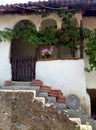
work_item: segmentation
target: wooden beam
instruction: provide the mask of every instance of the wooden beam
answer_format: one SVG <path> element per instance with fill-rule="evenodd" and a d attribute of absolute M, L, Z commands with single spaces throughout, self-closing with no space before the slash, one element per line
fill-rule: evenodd
<path fill-rule="evenodd" d="M 83 41 L 84 39 L 82 29 L 82 19 L 80 22 L 80 58 L 83 58 Z"/>

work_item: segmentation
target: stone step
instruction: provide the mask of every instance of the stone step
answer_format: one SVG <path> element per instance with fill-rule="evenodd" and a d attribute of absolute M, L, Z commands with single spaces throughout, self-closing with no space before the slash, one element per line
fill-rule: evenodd
<path fill-rule="evenodd" d="M 20 90 L 20 89 L 23 90 L 29 90 L 36 89 L 40 89 L 40 86 L 1 86 L 0 88 L 5 89 Z"/>
<path fill-rule="evenodd" d="M 6 92 L 4 93 L 8 92 L 12 93 L 11 92 L 17 93 L 15 92 L 19 93 L 17 92 L 24 93 L 33 93 L 33 97 L 36 98 L 36 91 L 34 90 L 23 90 L 25 89 L 22 90 L 18 89 L 20 90 L 12 89 L 4 89 L 0 88 L 0 92 Z"/>
<path fill-rule="evenodd" d="M 69 118 L 69 120 L 76 122 L 79 127 L 81 124 L 81 119 L 79 118 Z"/>
<path fill-rule="evenodd" d="M 78 118 L 79 116 L 79 119 L 81 115 L 81 111 L 77 110 L 67 109 L 67 111 L 69 115 L 70 118 Z"/>
<path fill-rule="evenodd" d="M 82 125 L 82 124 L 77 127 L 79 130 L 92 130 L 92 126 L 90 125 Z"/>
<path fill-rule="evenodd" d="M 91 118 L 86 116 L 87 115 L 81 114 L 81 112 L 80 111 L 72 110 L 67 109 L 69 116 L 69 118 L 75 118 L 73 117 L 78 118 L 82 119 L 81 120 L 81 124 L 83 125 L 87 125 L 85 124 L 87 123 L 92 126 L 92 130 L 96 130 L 96 121 L 95 123 L 94 119 Z M 82 130 L 84 129 L 79 129 Z M 89 130 L 91 129 L 86 129 Z M 84 130 L 86 130 L 85 128 Z"/>
<path fill-rule="evenodd" d="M 62 110 L 60 111 L 65 110 L 66 110 L 66 104 L 62 103 L 56 103 L 56 110 Z"/>
<path fill-rule="evenodd" d="M 56 104 L 56 97 L 49 97 L 49 95 L 46 99 L 46 103 L 51 103 L 49 104 L 53 103 Z"/>
<path fill-rule="evenodd" d="M 81 124 L 84 124 L 88 123 L 86 124 L 90 123 L 88 124 L 92 126 L 92 130 L 96 130 L 96 121 L 95 123 L 94 119 L 91 118 L 86 116 L 87 115 L 81 114 L 79 118 L 81 119 Z"/>
<path fill-rule="evenodd" d="M 12 86 L 32 86 L 32 82 L 22 82 L 16 81 L 12 81 Z"/>
<path fill-rule="evenodd" d="M 46 92 L 39 92 L 38 97 L 43 97 L 47 98 L 48 97 L 48 93 Z"/>
<path fill-rule="evenodd" d="M 31 89 L 36 91 L 36 95 L 39 95 L 40 91 L 40 86 L 31 86 Z"/>
<path fill-rule="evenodd" d="M 0 86 L 0 90 L 14 90 L 14 91 L 18 90 L 19 92 L 19 90 L 23 91 L 27 90 L 25 91 L 29 90 L 32 91 L 30 90 L 35 90 L 36 91 L 36 95 L 38 95 L 39 94 L 40 86 L 2 86 L 1 88 Z"/>

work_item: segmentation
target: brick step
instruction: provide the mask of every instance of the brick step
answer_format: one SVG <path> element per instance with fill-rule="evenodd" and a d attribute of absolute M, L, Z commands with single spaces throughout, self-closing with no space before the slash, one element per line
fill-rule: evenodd
<path fill-rule="evenodd" d="M 51 89 L 51 87 L 45 85 L 41 85 L 40 87 L 40 91 L 43 92 L 48 92 L 49 93 Z"/>
<path fill-rule="evenodd" d="M 64 103 L 64 105 L 66 101 L 66 97 L 64 96 L 59 96 L 61 97 L 57 97 L 56 100 L 57 103 Z"/>
<path fill-rule="evenodd" d="M 61 90 L 53 89 L 49 91 L 51 92 L 48 93 L 49 96 L 60 97 L 62 95 Z"/>
<path fill-rule="evenodd" d="M 4 86 L 12 86 L 12 82 L 13 81 L 8 80 L 4 81 Z"/>
<path fill-rule="evenodd" d="M 32 85 L 35 86 L 39 86 L 43 85 L 43 82 L 41 80 L 35 79 L 33 80 L 32 81 Z"/>

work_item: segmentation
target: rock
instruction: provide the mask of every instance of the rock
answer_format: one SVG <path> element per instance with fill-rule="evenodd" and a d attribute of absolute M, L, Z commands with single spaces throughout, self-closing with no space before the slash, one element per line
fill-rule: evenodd
<path fill-rule="evenodd" d="M 58 113 L 54 107 L 44 107 L 43 104 L 37 101 L 33 102 L 34 98 L 34 94 L 31 92 L 15 92 L 17 91 L 13 92 L 14 91 L 10 92 L 0 92 L 0 122 L 1 120 L 0 129 L 3 130 L 74 130 L 76 125 L 77 124 L 73 122 L 68 119 L 67 115 L 61 112 L 62 113 Z"/>

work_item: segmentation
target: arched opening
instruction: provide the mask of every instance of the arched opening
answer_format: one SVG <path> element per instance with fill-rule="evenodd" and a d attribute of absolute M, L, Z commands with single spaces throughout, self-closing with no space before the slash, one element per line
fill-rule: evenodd
<path fill-rule="evenodd" d="M 15 81 L 30 81 L 34 78 L 35 74 L 35 60 L 34 60 L 36 53 L 36 47 L 32 44 L 30 44 L 24 41 L 24 39 L 22 37 L 23 36 L 25 35 L 26 36 L 23 32 L 27 32 L 23 30 L 25 30 L 28 26 L 34 26 L 34 30 L 35 29 L 35 25 L 28 20 L 23 20 L 19 22 L 15 25 L 14 29 L 18 35 L 18 33 L 21 33 L 21 37 L 20 37 L 18 38 L 13 38 L 11 42 L 11 58 L 12 74 L 12 80 Z"/>
<path fill-rule="evenodd" d="M 40 30 L 42 30 L 47 27 L 56 26 L 57 28 L 57 24 L 55 20 L 50 18 L 51 19 L 46 19 L 42 21 L 41 25 Z"/>
<path fill-rule="evenodd" d="M 91 117 L 96 120 L 96 89 L 87 89 L 89 96 L 90 94 L 91 104 Z"/>
<path fill-rule="evenodd" d="M 75 58 L 79 57 L 78 51 L 78 47 L 75 46 L 75 40 L 72 39 L 72 36 L 70 39 L 70 35 L 69 37 L 70 33 L 69 32 L 69 35 L 66 35 L 65 35 L 64 39 L 66 42 L 62 45 L 61 46 L 61 58 Z M 79 27 L 77 19 L 74 17 L 72 17 L 70 21 L 72 23 L 70 25 L 74 28 L 78 28 Z M 65 30 L 66 33 L 66 25 L 63 21 L 61 27 L 64 31 Z"/>
<path fill-rule="evenodd" d="M 41 24 L 40 31 L 44 31 L 44 28 L 46 31 L 46 28 L 50 28 L 48 29 L 52 31 L 48 31 L 51 32 L 53 31 L 51 30 L 57 30 L 57 24 L 56 20 L 52 19 L 53 18 L 49 18 L 44 20 L 43 20 Z M 41 50 L 45 48 L 45 49 L 49 49 L 50 50 L 52 48 L 55 48 L 53 50 L 54 52 L 51 57 L 52 58 L 57 58 L 58 54 L 58 49 L 54 44 L 53 42 L 52 44 L 51 38 L 49 35 L 48 40 L 46 40 L 47 42 L 44 42 L 41 46 L 40 44 L 39 51 L 40 52 L 41 52 Z M 40 57 L 42 57 L 41 54 L 40 55 Z M 51 40 L 51 45 L 50 43 Z M 53 34 L 54 35 L 54 31 Z M 52 36 L 52 35 L 51 34 L 51 36 Z M 54 37 L 55 36 L 53 36 L 53 37 Z M 48 42 L 48 41 L 49 41 L 50 42 Z M 53 46 L 54 46 L 55 47 L 53 47 Z"/>
<path fill-rule="evenodd" d="M 79 24 L 76 17 L 72 17 L 71 21 L 71 25 L 75 27 L 79 27 Z"/>

